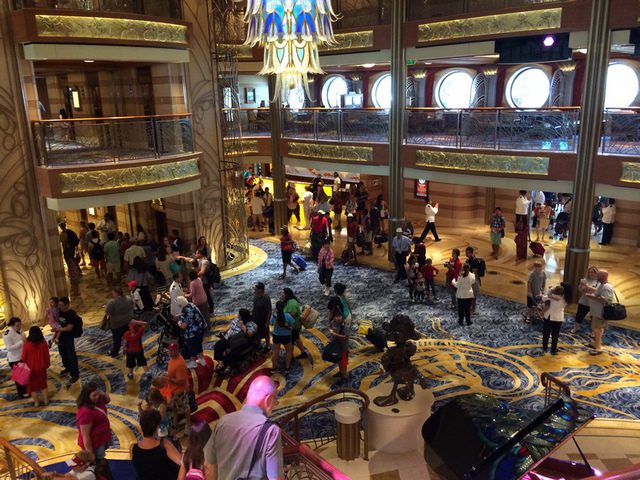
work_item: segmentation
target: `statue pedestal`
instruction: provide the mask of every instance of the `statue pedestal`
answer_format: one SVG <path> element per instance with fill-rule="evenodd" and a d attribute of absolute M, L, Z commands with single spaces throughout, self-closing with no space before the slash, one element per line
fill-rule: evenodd
<path fill-rule="evenodd" d="M 367 391 L 370 401 L 367 416 L 370 450 L 376 450 L 382 452 L 396 454 L 415 451 L 422 442 L 421 433 L 422 425 L 431 414 L 431 410 L 434 400 L 433 394 L 428 390 L 423 390 L 419 385 L 415 385 L 415 397 L 409 402 L 399 399 L 397 404 L 386 407 L 381 407 L 372 402 L 376 397 L 388 395 L 392 388 L 392 383 L 384 383 Z"/>

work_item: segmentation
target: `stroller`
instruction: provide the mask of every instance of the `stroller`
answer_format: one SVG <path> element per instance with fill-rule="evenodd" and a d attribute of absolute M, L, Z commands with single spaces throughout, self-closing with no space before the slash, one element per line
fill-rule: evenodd
<path fill-rule="evenodd" d="M 557 216 L 555 221 L 554 232 L 558 239 L 563 239 L 567 237 L 569 222 L 570 218 L 570 214 L 565 212 L 560 212 Z"/>
<path fill-rule="evenodd" d="M 160 333 L 158 340 L 158 347 L 156 361 L 160 364 L 166 363 L 168 356 L 168 346 L 173 343 L 178 343 L 182 349 L 184 343 L 181 330 L 173 319 L 170 310 L 170 300 L 164 295 L 158 295 L 156 298 L 156 303 L 152 312 L 153 316 L 148 322 L 151 331 Z"/>

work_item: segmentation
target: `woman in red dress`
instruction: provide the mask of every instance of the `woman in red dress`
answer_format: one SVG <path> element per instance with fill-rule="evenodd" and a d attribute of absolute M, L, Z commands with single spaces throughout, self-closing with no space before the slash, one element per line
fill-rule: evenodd
<path fill-rule="evenodd" d="M 48 405 L 47 378 L 47 370 L 50 365 L 50 358 L 48 345 L 44 338 L 42 331 L 38 326 L 31 326 L 27 340 L 24 344 L 22 354 L 22 362 L 26 363 L 31 371 L 30 381 L 27 385 L 27 391 L 31 396 L 36 407 L 40 406 L 39 396 L 41 393 L 44 406 Z"/>

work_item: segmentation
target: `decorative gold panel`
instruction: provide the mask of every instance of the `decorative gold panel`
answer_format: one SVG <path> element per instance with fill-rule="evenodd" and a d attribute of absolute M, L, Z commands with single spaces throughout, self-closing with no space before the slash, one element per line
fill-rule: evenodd
<path fill-rule="evenodd" d="M 362 162 L 368 162 L 372 161 L 373 155 L 373 147 L 357 146 L 331 145 L 310 144 L 308 143 L 288 142 L 288 155 L 297 157 L 321 160 L 332 160 Z"/>
<path fill-rule="evenodd" d="M 533 157 L 468 153 L 461 153 L 418 150 L 416 154 L 416 166 L 425 167 L 431 167 L 454 170 L 515 174 L 536 175 L 548 175 L 549 159 L 545 157 Z"/>
<path fill-rule="evenodd" d="M 622 174 L 620 180 L 621 182 L 636 183 L 640 183 L 640 163 L 632 162 L 622 162 Z"/>
<path fill-rule="evenodd" d="M 232 156 L 255 155 L 259 153 L 258 141 L 249 139 L 232 140 L 226 140 L 225 138 L 224 145 L 225 153 L 226 153 Z M 232 150 L 235 144 L 239 144 L 239 149 L 236 151 Z"/>
<path fill-rule="evenodd" d="M 64 15 L 39 15 L 35 15 L 38 36 L 45 37 L 88 38 L 118 40 L 126 40 L 161 43 L 188 44 L 187 27 L 183 25 L 151 21 L 103 17 L 91 17 Z"/>
<path fill-rule="evenodd" d="M 369 48 L 373 47 L 373 30 L 368 30 L 364 31 L 335 34 L 335 44 L 324 45 L 319 47 L 320 52 L 324 52 L 353 49 Z"/>
<path fill-rule="evenodd" d="M 198 160 L 194 159 L 167 163 L 114 169 L 100 170 L 74 173 L 63 173 L 59 175 L 62 193 L 76 193 L 94 191 L 101 191 L 155 184 L 191 178 L 199 175 Z"/>
<path fill-rule="evenodd" d="M 253 50 L 251 46 L 242 44 L 229 44 L 221 43 L 216 45 L 217 48 L 224 51 L 234 51 L 238 59 L 252 59 L 254 55 L 253 54 Z"/>
<path fill-rule="evenodd" d="M 437 22 L 418 25 L 418 42 L 424 42 L 500 34 L 518 32 L 542 30 L 561 27 L 562 7 L 500 14 Z"/>

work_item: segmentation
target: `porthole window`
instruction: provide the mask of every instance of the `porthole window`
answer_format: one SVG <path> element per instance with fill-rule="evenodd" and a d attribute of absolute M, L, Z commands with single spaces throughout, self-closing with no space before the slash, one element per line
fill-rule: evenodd
<path fill-rule="evenodd" d="M 391 107 L 392 96 L 391 75 L 388 73 L 377 78 L 373 85 L 371 93 L 372 102 L 375 107 L 387 109 Z"/>
<path fill-rule="evenodd" d="M 323 105 L 328 108 L 339 108 L 341 105 L 341 99 L 343 95 L 347 94 L 348 88 L 347 83 L 344 77 L 339 75 L 335 75 L 327 78 L 323 85 L 321 94 Z"/>
<path fill-rule="evenodd" d="M 297 86 L 293 88 L 288 90 L 287 95 L 287 103 L 290 109 L 297 110 L 303 108 L 305 104 L 305 93 L 304 89 L 301 85 L 297 85 Z"/>
<path fill-rule="evenodd" d="M 538 67 L 525 67 L 515 72 L 508 80 L 506 90 L 506 99 L 510 106 L 516 108 L 539 108 L 544 106 L 548 101 L 550 93 L 550 82 L 549 77 L 545 71 Z"/>
<path fill-rule="evenodd" d="M 471 91 L 473 80 L 472 75 L 466 71 L 462 70 L 452 70 L 441 77 L 436 86 L 436 92 L 435 99 L 437 104 L 443 108 L 457 109 L 470 107 L 471 103 Z"/>
<path fill-rule="evenodd" d="M 633 68 L 626 64 L 622 63 L 613 63 L 608 66 L 605 99 L 605 108 L 623 108 L 631 106 L 638 95 L 640 85 L 637 73 Z"/>

